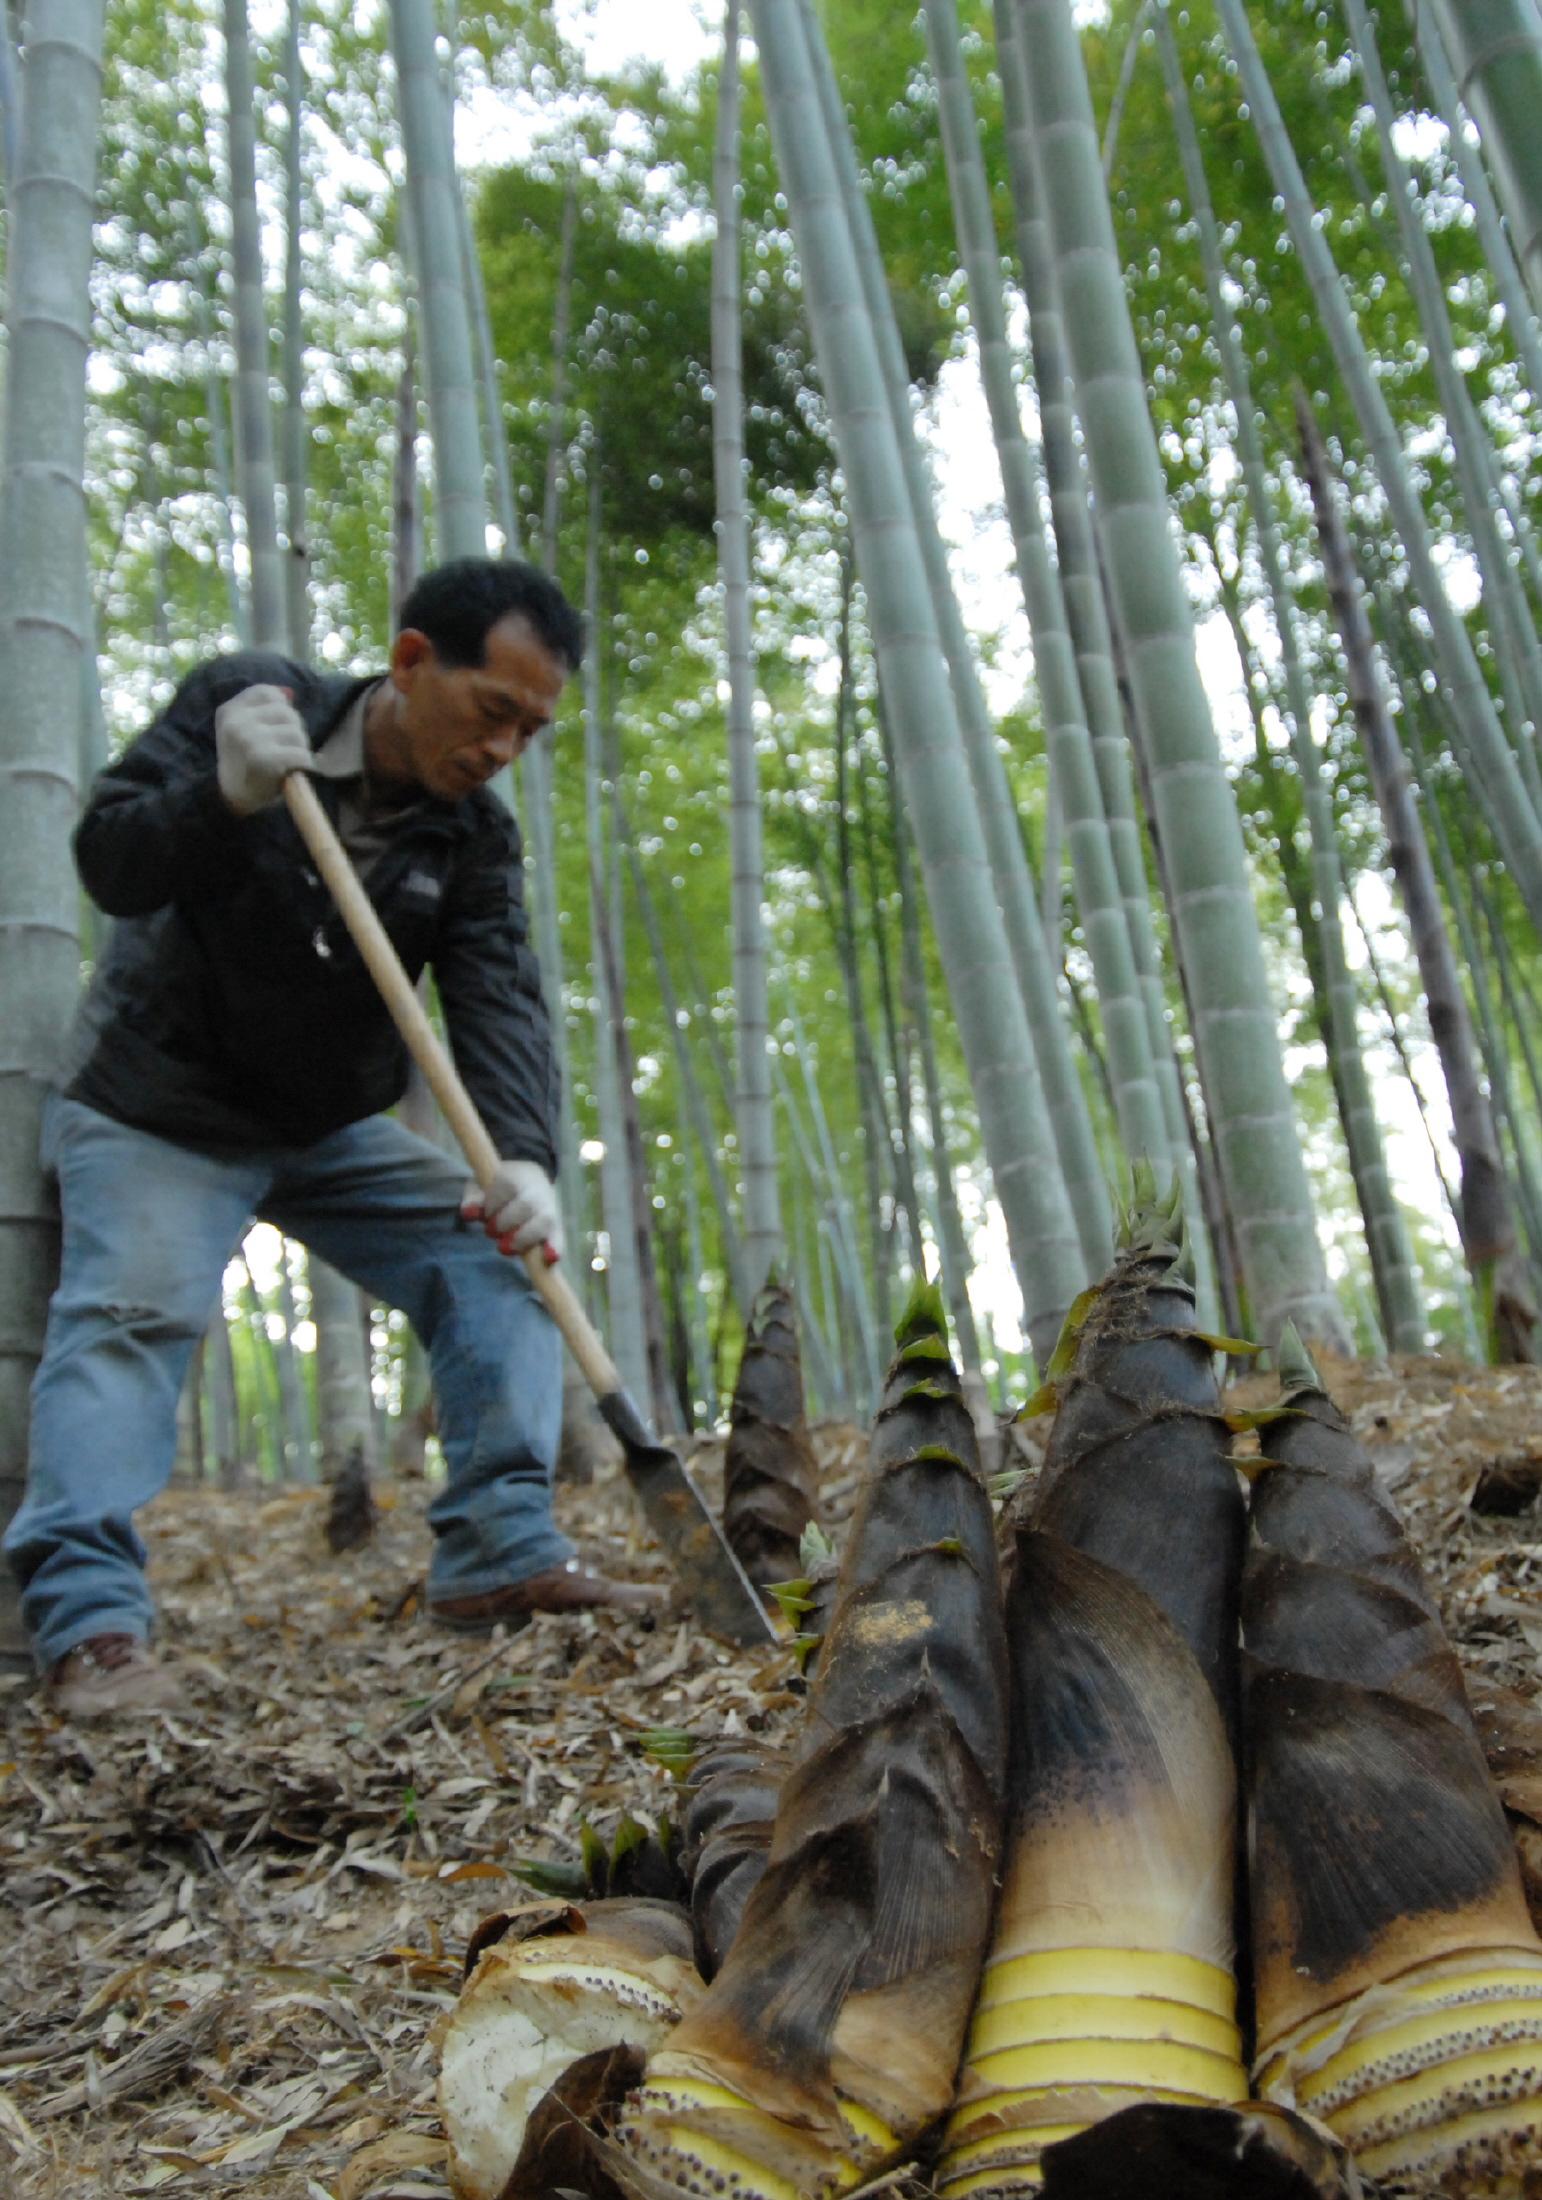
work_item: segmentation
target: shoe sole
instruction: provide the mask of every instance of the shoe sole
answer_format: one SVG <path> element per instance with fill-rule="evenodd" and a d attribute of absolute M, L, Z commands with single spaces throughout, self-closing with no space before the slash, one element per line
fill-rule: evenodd
<path fill-rule="evenodd" d="M 425 1607 L 428 1622 L 439 1630 L 473 1639 L 490 1640 L 496 1628 L 500 1626 L 511 1635 L 522 1631 L 529 1626 L 535 1614 L 528 1612 L 511 1615 L 499 1615 L 473 1619 L 452 1617 L 443 1614 L 431 1605 Z"/>

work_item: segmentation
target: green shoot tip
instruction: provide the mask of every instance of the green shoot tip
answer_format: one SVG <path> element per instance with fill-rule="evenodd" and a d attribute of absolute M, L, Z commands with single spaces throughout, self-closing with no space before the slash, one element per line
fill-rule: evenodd
<path fill-rule="evenodd" d="M 816 1521 L 810 1520 L 803 1529 L 799 1549 L 799 1562 L 805 1576 L 812 1576 L 816 1567 L 834 1557 L 835 1547 L 833 1539 L 825 1533 Z"/>
<path fill-rule="evenodd" d="M 1277 1351 L 1277 1369 L 1282 1397 L 1288 1398 L 1302 1391 L 1322 1391 L 1324 1387 L 1319 1374 L 1293 1322 L 1287 1320 L 1282 1331 Z"/>
<path fill-rule="evenodd" d="M 896 1343 L 901 1349 L 929 1336 L 940 1338 L 946 1344 L 948 1334 L 946 1314 L 940 1286 L 919 1275 L 913 1286 L 910 1297 L 894 1333 Z"/>

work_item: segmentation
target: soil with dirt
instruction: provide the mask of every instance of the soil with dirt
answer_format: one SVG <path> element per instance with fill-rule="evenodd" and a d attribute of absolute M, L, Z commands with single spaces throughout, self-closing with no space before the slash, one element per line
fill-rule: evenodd
<path fill-rule="evenodd" d="M 325 1492 L 237 1493 L 174 1487 L 142 1516 L 162 1618 L 160 1646 L 182 1671 L 193 1709 L 113 1726 L 62 1722 L 12 1683 L 0 1743 L 0 1890 L 7 1959 L 0 1977 L 0 2190 L 25 2200 L 117 2200 L 132 2194 L 254 2193 L 268 2200 L 415 2200 L 445 2193 L 431 2027 L 455 1999 L 467 1939 L 482 1915 L 528 1898 L 522 1860 L 576 1861 L 581 1822 L 608 1836 L 625 1810 L 653 1824 L 671 1808 L 673 1782 L 641 1744 L 652 1727 L 682 1726 L 698 1737 L 789 1734 L 802 1713 L 801 1683 L 785 1650 L 730 1651 L 679 1616 L 542 1618 L 504 1642 L 466 1642 L 428 1628 L 419 1609 L 428 1486 L 407 1480 L 381 1490 L 378 1534 L 365 1550 L 334 1559 L 324 1544 Z M 1542 1370 L 1476 1369 L 1441 1358 L 1326 1364 L 1327 1383 L 1367 1444 L 1433 1579 L 1474 1692 L 1498 1683 L 1535 1695 L 1542 1647 L 1542 1512 L 1527 1492 L 1542 1485 Z M 588 1558 L 634 1579 L 666 1578 L 618 1469 L 558 1490 L 559 1515 Z M 837 1527 L 853 1505 L 866 1439 L 845 1424 L 815 1425 L 823 1521 Z M 721 1451 L 707 1444 L 691 1460 L 710 1499 L 720 1498 Z M 1475 1512 L 1472 1495 L 1491 1468 L 1488 1487 L 1520 1512 Z M 1274 1395 L 1271 1378 L 1236 1385 L 1239 1406 Z"/>

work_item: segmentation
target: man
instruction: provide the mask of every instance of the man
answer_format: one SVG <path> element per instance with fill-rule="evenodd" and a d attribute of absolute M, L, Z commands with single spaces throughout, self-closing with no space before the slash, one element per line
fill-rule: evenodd
<path fill-rule="evenodd" d="M 376 679 L 327 676 L 268 653 L 245 652 L 208 661 L 186 679 L 166 710 L 97 781 L 75 838 L 80 876 L 115 926 L 77 1022 L 64 1077 L 44 1112 L 44 1158 L 60 1183 L 63 1263 L 33 1393 L 28 1489 L 4 1540 L 48 1696 L 71 1715 L 174 1706 L 181 1689 L 147 1645 L 152 1613 L 132 1513 L 164 1486 L 175 1454 L 175 1405 L 190 1357 L 216 1306 L 224 1268 L 253 1216 L 267 1220 L 409 1317 L 430 1354 L 448 1482 L 432 1503 L 428 1613 L 443 1626 L 480 1633 L 540 1611 L 645 1606 L 657 1593 L 582 1567 L 551 1518 L 550 1479 L 560 1420 L 560 1341 L 516 1254 L 561 1240 L 554 1177 L 557 1076 L 525 908 L 519 832 L 489 783 L 548 724 L 584 646 L 579 618 L 551 580 L 521 562 L 464 559 L 425 575 L 404 604 L 387 674 Z M 308 770 L 411 976 L 432 965 L 458 1066 L 504 1159 L 485 1200 L 446 1156 L 385 1114 L 405 1091 L 407 1055 L 280 798 L 284 777 Z"/>

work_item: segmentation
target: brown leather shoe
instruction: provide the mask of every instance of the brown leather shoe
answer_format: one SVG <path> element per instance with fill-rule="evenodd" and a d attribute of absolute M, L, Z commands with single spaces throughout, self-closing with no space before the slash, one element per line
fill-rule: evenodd
<path fill-rule="evenodd" d="M 536 1612 L 558 1613 L 605 1610 L 635 1613 L 659 1608 L 669 1600 L 667 1588 L 610 1579 L 573 1558 L 516 1583 L 475 1595 L 430 1601 L 427 1616 L 437 1625 L 459 1633 L 488 1635 L 499 1622 L 512 1629 L 522 1628 Z"/>
<path fill-rule="evenodd" d="M 43 1686 L 47 1705 L 65 1717 L 81 1718 L 188 1709 L 187 1701 L 179 1681 L 136 1636 L 113 1631 L 89 1637 L 52 1665 Z"/>

